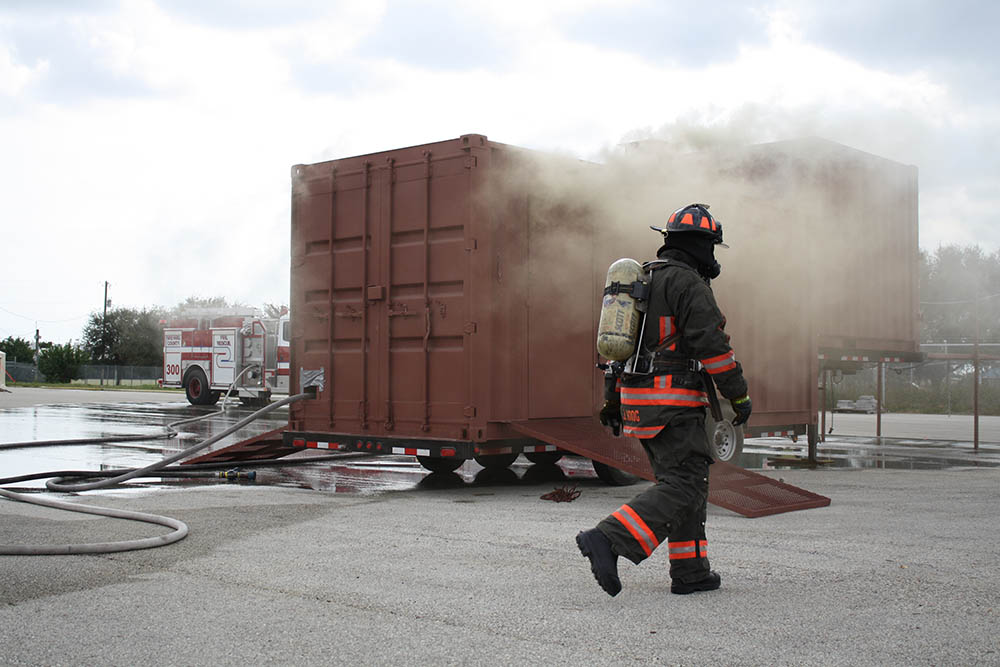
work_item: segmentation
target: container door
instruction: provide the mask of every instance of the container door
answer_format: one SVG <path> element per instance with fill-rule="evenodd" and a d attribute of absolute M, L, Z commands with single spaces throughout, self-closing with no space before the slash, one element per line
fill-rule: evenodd
<path fill-rule="evenodd" d="M 468 398 L 472 381 L 468 358 L 469 340 L 478 328 L 468 313 L 469 250 L 476 242 L 470 238 L 474 161 L 452 141 L 379 155 L 295 168 L 292 241 L 293 377 L 301 370 L 325 369 L 325 386 L 318 402 L 304 402 L 292 412 L 295 428 L 317 431 L 423 437 L 464 438 L 472 409 Z"/>
<path fill-rule="evenodd" d="M 470 229 L 473 203 L 470 159 L 465 153 L 409 156 L 404 152 L 396 159 L 389 159 L 378 172 L 379 224 L 372 240 L 373 283 L 367 287 L 373 316 L 369 323 L 369 336 L 377 355 L 370 368 L 376 381 L 369 386 L 370 409 L 385 434 L 421 434 L 464 438 L 462 429 L 476 414 L 471 400 L 470 337 L 477 333 L 478 324 L 470 321 L 469 302 Z"/>

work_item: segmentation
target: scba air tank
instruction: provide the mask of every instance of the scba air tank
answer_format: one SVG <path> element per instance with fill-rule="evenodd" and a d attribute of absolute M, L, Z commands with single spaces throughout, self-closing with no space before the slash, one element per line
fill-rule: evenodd
<path fill-rule="evenodd" d="M 639 295 L 635 291 L 644 287 L 645 272 L 637 261 L 627 258 L 622 258 L 614 262 L 609 268 L 606 280 L 597 339 L 597 348 L 599 356 L 612 361 L 624 361 L 633 355 L 639 333 L 642 319 Z"/>

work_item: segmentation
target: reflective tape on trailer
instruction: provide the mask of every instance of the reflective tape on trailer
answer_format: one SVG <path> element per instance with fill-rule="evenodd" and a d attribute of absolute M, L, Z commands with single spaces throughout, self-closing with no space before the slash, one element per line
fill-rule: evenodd
<path fill-rule="evenodd" d="M 788 430 L 784 431 L 780 431 L 764 432 L 760 433 L 757 437 L 795 437 L 796 435 L 795 430 Z"/>
<path fill-rule="evenodd" d="M 844 362 L 869 362 L 870 360 L 868 356 L 852 356 L 844 355 L 839 358 L 839 361 Z M 819 360 L 824 360 L 828 359 L 827 355 L 823 354 L 819 354 L 818 357 Z M 828 357 L 832 360 L 837 359 L 834 357 Z"/>
<path fill-rule="evenodd" d="M 552 445 L 535 445 L 533 446 L 525 446 L 522 451 L 525 453 L 529 453 L 548 452 L 556 451 L 559 447 Z"/>
<path fill-rule="evenodd" d="M 335 450 L 346 448 L 346 446 L 336 442 L 312 441 L 296 439 L 291 442 L 294 447 Z"/>
<path fill-rule="evenodd" d="M 429 449 L 402 447 L 391 447 L 391 454 L 399 454 L 415 456 L 431 456 Z"/>

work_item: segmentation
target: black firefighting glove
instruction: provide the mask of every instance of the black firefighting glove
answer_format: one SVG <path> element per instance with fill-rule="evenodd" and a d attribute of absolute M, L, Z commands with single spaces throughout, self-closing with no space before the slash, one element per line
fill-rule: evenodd
<path fill-rule="evenodd" d="M 730 400 L 732 407 L 736 414 L 732 422 L 734 426 L 739 426 L 747 422 L 752 412 L 752 402 L 748 394 L 744 396 Z"/>
<path fill-rule="evenodd" d="M 599 418 L 602 425 L 610 428 L 614 437 L 619 437 L 622 430 L 621 405 L 619 401 L 606 400 L 599 414 Z"/>

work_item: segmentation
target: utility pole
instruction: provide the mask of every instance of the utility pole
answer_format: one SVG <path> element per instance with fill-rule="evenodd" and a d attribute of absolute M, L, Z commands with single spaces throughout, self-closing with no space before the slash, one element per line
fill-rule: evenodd
<path fill-rule="evenodd" d="M 35 341 L 33 363 L 34 363 L 33 374 L 33 380 L 38 381 L 38 365 L 40 354 L 40 332 L 37 326 L 37 321 L 36 324 Z"/>
<path fill-rule="evenodd" d="M 975 333 L 973 359 L 974 366 L 973 389 L 974 437 L 974 451 L 978 452 L 979 448 L 979 397 L 980 363 L 979 347 L 980 339 L 980 317 L 979 294 L 979 288 L 977 283 L 976 289 L 975 306 Z"/>
<path fill-rule="evenodd" d="M 104 285 L 103 314 L 102 321 L 101 350 L 102 364 L 100 386 L 103 388 L 106 365 L 106 322 L 108 302 L 108 298 L 107 296 L 109 283 L 105 280 Z"/>

